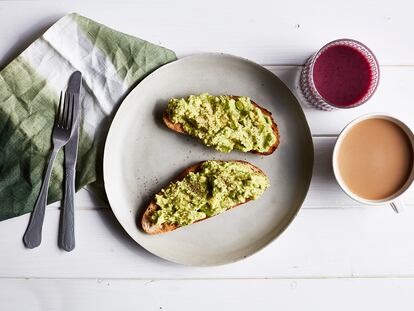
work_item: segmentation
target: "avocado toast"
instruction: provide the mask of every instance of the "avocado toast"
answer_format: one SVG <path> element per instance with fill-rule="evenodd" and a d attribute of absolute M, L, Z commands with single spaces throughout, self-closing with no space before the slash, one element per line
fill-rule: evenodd
<path fill-rule="evenodd" d="M 277 149 L 280 140 L 278 128 L 270 112 L 257 104 L 248 97 L 242 96 L 214 96 L 207 93 L 197 95 L 191 95 L 186 98 L 176 99 L 170 99 L 168 106 L 163 115 L 163 120 L 167 127 L 176 132 L 183 133 L 199 139 L 206 145 L 215 147 L 218 151 L 225 152 L 236 150 L 255 153 L 263 155 L 270 155 Z"/>
<path fill-rule="evenodd" d="M 260 197 L 269 186 L 269 180 L 265 173 L 257 167 L 245 161 L 204 161 L 191 166 L 186 169 L 172 182 L 158 193 L 147 207 L 141 219 L 141 224 L 144 231 L 149 234 L 156 234 L 168 232 L 176 229 L 217 215 L 237 206 Z"/>

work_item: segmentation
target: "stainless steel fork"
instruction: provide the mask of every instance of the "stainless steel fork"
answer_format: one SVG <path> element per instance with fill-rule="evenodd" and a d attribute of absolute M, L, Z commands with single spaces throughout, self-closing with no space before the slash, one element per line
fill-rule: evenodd
<path fill-rule="evenodd" d="M 62 92 L 60 95 L 58 112 L 53 130 L 52 139 L 53 148 L 39 194 L 26 231 L 23 237 L 23 241 L 26 247 L 30 248 L 34 248 L 40 245 L 42 236 L 42 228 L 47 201 L 48 187 L 54 161 L 58 152 L 70 139 L 74 118 L 74 98 L 72 94 L 66 92 L 63 100 L 62 97 Z"/>

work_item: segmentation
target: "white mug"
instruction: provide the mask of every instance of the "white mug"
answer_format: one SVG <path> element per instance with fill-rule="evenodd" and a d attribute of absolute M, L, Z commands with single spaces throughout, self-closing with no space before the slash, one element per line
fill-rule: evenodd
<path fill-rule="evenodd" d="M 396 118 L 389 115 L 381 114 L 368 114 L 357 118 L 348 124 L 339 135 L 334 148 L 332 159 L 333 170 L 336 179 L 342 190 L 350 197 L 356 201 L 368 205 L 390 204 L 394 211 L 398 213 L 404 210 L 404 205 L 399 197 L 409 189 L 414 180 L 414 163 L 413 165 L 409 177 L 404 185 L 394 194 L 386 198 L 379 200 L 369 200 L 361 197 L 350 191 L 349 189 L 343 181 L 338 166 L 338 152 L 345 136 L 353 126 L 365 120 L 375 118 L 382 118 L 391 121 L 397 125 L 405 132 L 408 137 L 414 153 L 414 135 L 408 126 Z"/>

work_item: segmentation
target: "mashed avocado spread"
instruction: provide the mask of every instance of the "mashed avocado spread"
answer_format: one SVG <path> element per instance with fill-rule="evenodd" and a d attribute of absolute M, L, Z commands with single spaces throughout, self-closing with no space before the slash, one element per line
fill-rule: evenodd
<path fill-rule="evenodd" d="M 167 112 L 171 121 L 175 124 L 180 123 L 183 127 L 184 131 L 192 136 L 199 138 L 208 146 L 213 146 L 218 150 L 222 152 L 229 152 L 235 149 L 245 152 L 252 151 L 265 152 L 275 143 L 276 137 L 272 128 L 272 121 L 270 117 L 266 115 L 258 108 L 253 105 L 249 97 L 239 97 L 235 100 L 229 96 L 215 96 L 204 93 L 199 95 L 191 95 L 185 99 L 170 99 L 168 105 Z"/>
<path fill-rule="evenodd" d="M 246 199 L 257 199 L 269 186 L 269 181 L 267 176 L 261 173 L 255 171 L 248 165 L 238 162 L 207 161 L 202 164 L 199 172 L 191 172 L 182 181 L 177 181 L 172 183 L 155 196 L 156 204 L 160 207 L 151 216 L 152 223 L 159 225 L 166 223 L 182 226 L 190 224 L 205 217 L 217 215 L 238 204 L 246 201 Z"/>

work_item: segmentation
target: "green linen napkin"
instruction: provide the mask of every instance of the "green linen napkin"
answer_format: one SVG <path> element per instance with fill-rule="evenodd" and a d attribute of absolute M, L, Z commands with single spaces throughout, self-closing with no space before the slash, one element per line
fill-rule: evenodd
<path fill-rule="evenodd" d="M 58 21 L 20 55 L 0 72 L 0 221 L 32 211 L 39 192 L 43 175 L 51 149 L 51 134 L 60 92 L 65 88 L 70 74 L 77 69 L 83 74 L 83 90 L 81 96 L 82 113 L 76 184 L 77 190 L 91 183 L 102 182 L 102 149 L 111 120 L 121 100 L 133 86 L 151 72 L 161 66 L 176 59 L 174 52 L 140 39 L 116 31 L 77 14 L 69 14 Z M 63 154 L 61 150 L 54 165 L 49 191 L 48 202 L 56 201 L 62 198 Z"/>

